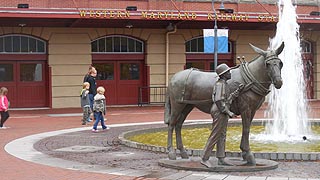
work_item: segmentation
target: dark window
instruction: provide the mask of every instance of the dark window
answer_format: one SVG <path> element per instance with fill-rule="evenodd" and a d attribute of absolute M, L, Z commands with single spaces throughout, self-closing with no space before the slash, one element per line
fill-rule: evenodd
<path fill-rule="evenodd" d="M 13 64 L 0 64 L 0 82 L 9 82 L 13 81 Z"/>
<path fill-rule="evenodd" d="M 135 52 L 135 42 L 137 42 L 132 39 L 128 39 L 128 49 L 129 47 L 128 52 Z"/>
<path fill-rule="evenodd" d="M 99 52 L 105 52 L 106 48 L 105 50 L 105 39 L 99 39 L 98 43 L 99 45 Z"/>
<path fill-rule="evenodd" d="M 97 43 L 98 45 L 98 41 L 95 41 L 91 43 L 91 51 L 94 52 L 98 52 L 98 48 L 97 50 L 98 46 Z"/>
<path fill-rule="evenodd" d="M 44 52 L 45 50 L 45 43 L 40 41 L 37 41 L 37 52 Z"/>
<path fill-rule="evenodd" d="M 36 40 L 34 39 L 29 39 L 29 51 L 30 53 L 37 52 L 36 46 L 37 48 L 36 44 Z"/>
<path fill-rule="evenodd" d="M 128 49 L 128 45 L 127 38 L 123 37 L 121 37 L 121 52 L 129 52 Z"/>
<path fill-rule="evenodd" d="M 198 38 L 194 38 L 190 40 L 185 43 L 186 52 L 189 53 L 203 53 L 204 51 L 204 38 L 202 37 L 196 37 Z M 228 53 L 231 53 L 232 51 L 232 44 L 229 40 L 228 42 Z"/>
<path fill-rule="evenodd" d="M 21 52 L 29 52 L 28 47 L 29 47 L 28 44 L 28 39 L 30 38 L 23 36 L 21 38 Z"/>
<path fill-rule="evenodd" d="M 114 41 L 113 46 L 114 47 L 113 52 L 120 52 L 120 37 L 114 37 L 113 40 Z"/>
<path fill-rule="evenodd" d="M 136 41 L 136 52 L 143 52 L 143 46 L 142 42 L 140 42 Z"/>
<path fill-rule="evenodd" d="M 96 79 L 99 80 L 114 80 L 114 63 L 108 63 L 104 64 L 95 64 L 92 66 L 96 67 L 97 70 L 97 74 Z"/>
<path fill-rule="evenodd" d="M 198 41 L 198 52 L 204 52 L 204 39 L 203 38 L 199 38 Z"/>
<path fill-rule="evenodd" d="M 3 38 L 0 38 L 0 52 L 4 52 Z"/>
<path fill-rule="evenodd" d="M 186 52 L 191 52 L 191 43 L 188 43 L 187 41 L 186 46 Z"/>
<path fill-rule="evenodd" d="M 203 62 L 187 62 L 186 65 L 187 70 L 189 68 L 196 68 L 201 70 L 205 70 L 205 63 Z"/>
<path fill-rule="evenodd" d="M 12 36 L 8 36 L 4 38 L 5 42 L 5 52 L 12 52 L 13 51 L 12 44 Z"/>
<path fill-rule="evenodd" d="M 139 80 L 139 74 L 140 70 L 139 65 L 138 63 L 121 63 L 120 66 L 121 71 L 120 76 L 120 80 Z"/>
<path fill-rule="evenodd" d="M 193 39 L 191 42 L 191 52 L 199 52 L 197 46 L 198 48 L 198 43 L 197 39 Z"/>
<path fill-rule="evenodd" d="M 301 49 L 303 53 L 310 53 L 313 51 L 311 49 L 312 47 L 310 42 L 305 40 L 302 40 L 300 44 L 301 44 Z"/>
<path fill-rule="evenodd" d="M 42 81 L 42 64 L 20 64 L 20 81 Z"/>
<path fill-rule="evenodd" d="M 112 51 L 113 47 L 113 43 L 112 38 L 106 38 L 106 52 L 114 52 Z M 93 52 L 95 52 L 94 50 Z"/>
<path fill-rule="evenodd" d="M 210 71 L 215 71 L 214 65 L 213 61 L 211 64 L 210 62 Z M 223 62 L 219 62 L 218 60 L 217 66 L 221 64 Z"/>
<path fill-rule="evenodd" d="M 104 53 L 102 52 L 109 53 L 124 53 L 128 52 L 135 53 L 142 53 L 143 51 L 143 42 L 132 38 L 123 36 L 116 35 L 114 36 L 110 36 L 101 38 L 94 41 L 92 41 L 91 46 L 92 46 L 91 49 L 93 53 Z"/>
<path fill-rule="evenodd" d="M 21 47 L 21 41 L 20 36 L 13 36 L 13 52 L 21 52 L 20 45 Z"/>
<path fill-rule="evenodd" d="M 44 41 L 31 37 L 19 35 L 6 35 L 1 37 L 0 38 L 0 53 L 45 53 L 46 51 L 46 44 Z"/>

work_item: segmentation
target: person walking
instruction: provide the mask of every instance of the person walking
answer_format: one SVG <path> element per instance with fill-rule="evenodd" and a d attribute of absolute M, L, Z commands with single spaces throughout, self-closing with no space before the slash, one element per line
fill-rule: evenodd
<path fill-rule="evenodd" d="M 10 104 L 7 97 L 8 91 L 9 90 L 5 87 L 1 87 L 0 90 L 0 110 L 1 118 L 0 127 L 1 129 L 5 129 L 8 128 L 4 126 L 4 124 L 7 120 L 9 118 L 9 114 L 8 110 L 9 108 L 9 104 Z"/>
<path fill-rule="evenodd" d="M 91 65 L 90 65 L 87 73 L 84 77 L 83 82 L 89 82 L 87 80 L 93 70 L 95 70 L 95 67 Z"/>
<path fill-rule="evenodd" d="M 101 86 L 97 88 L 97 93 L 94 98 L 94 103 L 93 107 L 95 122 L 92 129 L 92 132 L 98 132 L 97 125 L 98 127 L 98 125 L 100 121 L 103 130 L 109 129 L 105 124 L 104 115 L 105 117 L 106 111 L 106 99 L 104 95 L 105 91 L 105 89 Z"/>
<path fill-rule="evenodd" d="M 88 116 L 90 116 L 91 110 L 90 106 L 89 91 L 90 84 L 88 82 L 84 82 L 83 85 L 83 87 L 81 91 L 80 98 L 81 106 L 83 110 L 83 112 L 82 125 L 86 125 L 87 120 L 91 117 Z"/>
<path fill-rule="evenodd" d="M 88 74 L 84 77 L 84 82 L 88 82 L 90 85 L 89 89 L 89 93 L 90 107 L 92 112 L 93 108 L 94 97 L 97 93 L 96 88 L 97 88 L 96 83 L 96 78 L 95 80 L 97 73 L 97 69 L 96 71 L 95 67 L 91 66 L 90 65 L 89 70 Z M 87 121 L 87 122 L 91 122 L 90 115 L 90 113 Z"/>

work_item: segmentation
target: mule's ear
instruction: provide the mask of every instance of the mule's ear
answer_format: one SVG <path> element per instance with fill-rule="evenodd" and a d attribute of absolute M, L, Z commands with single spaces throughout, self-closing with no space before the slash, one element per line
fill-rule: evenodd
<path fill-rule="evenodd" d="M 282 44 L 276 49 L 275 53 L 278 55 L 283 51 L 284 47 L 284 42 L 282 42 Z"/>
<path fill-rule="evenodd" d="M 253 50 L 259 54 L 264 55 L 262 56 L 266 56 L 267 52 L 255 46 L 250 43 L 249 44 L 252 48 Z"/>

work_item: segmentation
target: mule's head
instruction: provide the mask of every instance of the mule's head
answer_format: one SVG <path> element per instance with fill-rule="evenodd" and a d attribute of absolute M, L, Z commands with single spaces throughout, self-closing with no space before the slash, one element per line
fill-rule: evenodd
<path fill-rule="evenodd" d="M 261 49 L 250 44 L 254 51 L 258 53 L 264 57 L 265 59 L 265 64 L 267 71 L 267 73 L 272 83 L 273 85 L 274 83 L 275 88 L 279 89 L 282 87 L 283 81 L 282 83 L 281 71 L 283 64 L 281 60 L 280 60 L 278 56 L 283 50 L 284 46 L 284 42 L 282 42 L 282 44 L 275 50 L 265 51 Z"/>

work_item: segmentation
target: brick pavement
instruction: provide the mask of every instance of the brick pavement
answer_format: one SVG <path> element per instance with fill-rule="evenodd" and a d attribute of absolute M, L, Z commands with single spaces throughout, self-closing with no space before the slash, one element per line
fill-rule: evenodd
<path fill-rule="evenodd" d="M 153 178 L 138 178 L 107 174 L 92 173 L 80 171 L 76 171 L 52 167 L 33 163 L 18 159 L 10 155 L 6 152 L 3 149 L 6 144 L 15 139 L 34 134 L 50 131 L 81 127 L 80 122 L 81 117 L 77 116 L 64 117 L 55 116 L 51 116 L 52 114 L 75 113 L 81 113 L 81 109 L 56 109 L 54 110 L 44 110 L 22 111 L 14 110 L 10 111 L 11 117 L 5 125 L 12 128 L 6 129 L 0 129 L 0 135 L 1 139 L 0 144 L 2 148 L 0 152 L 0 157 L 1 161 L 0 166 L 1 172 L 0 179 L 11 180 L 38 180 L 42 179 L 51 180 L 60 180 L 83 179 L 119 179 L 123 180 L 128 179 L 155 179 Z M 108 124 L 131 123 L 139 122 L 162 121 L 163 119 L 163 107 L 151 107 L 147 106 L 145 107 L 125 107 L 121 108 L 111 107 L 108 108 Z M 188 117 L 187 119 L 209 119 L 210 115 L 205 114 L 195 109 Z M 319 102 L 313 102 L 312 106 L 314 110 L 312 113 L 312 118 L 319 117 Z M 259 111 L 256 115 L 256 119 L 262 117 L 263 112 Z"/>
<path fill-rule="evenodd" d="M 52 116 L 53 114 L 74 113 L 81 113 L 81 109 L 66 109 L 44 110 L 11 110 L 10 113 L 11 116 L 5 125 L 11 128 L 0 130 L 0 145 L 2 149 L 0 152 L 0 161 L 1 159 L 0 168 L 0 179 L 7 180 L 63 180 L 84 179 L 88 180 L 95 179 L 117 179 L 121 180 L 130 179 L 136 179 L 138 178 L 120 176 L 107 174 L 91 173 L 79 171 L 75 171 L 41 165 L 18 159 L 10 155 L 3 149 L 6 144 L 15 139 L 34 134 L 50 131 L 81 127 L 80 122 L 81 117 L 77 116 L 66 117 Z M 163 107 L 133 107 L 113 108 L 111 106 L 108 110 L 108 124 L 131 123 L 139 122 L 162 121 L 163 119 Z M 189 118 L 201 118 L 206 119 L 211 116 L 196 111 L 191 114 Z M 154 179 L 152 178 L 140 178 L 143 179 Z"/>

